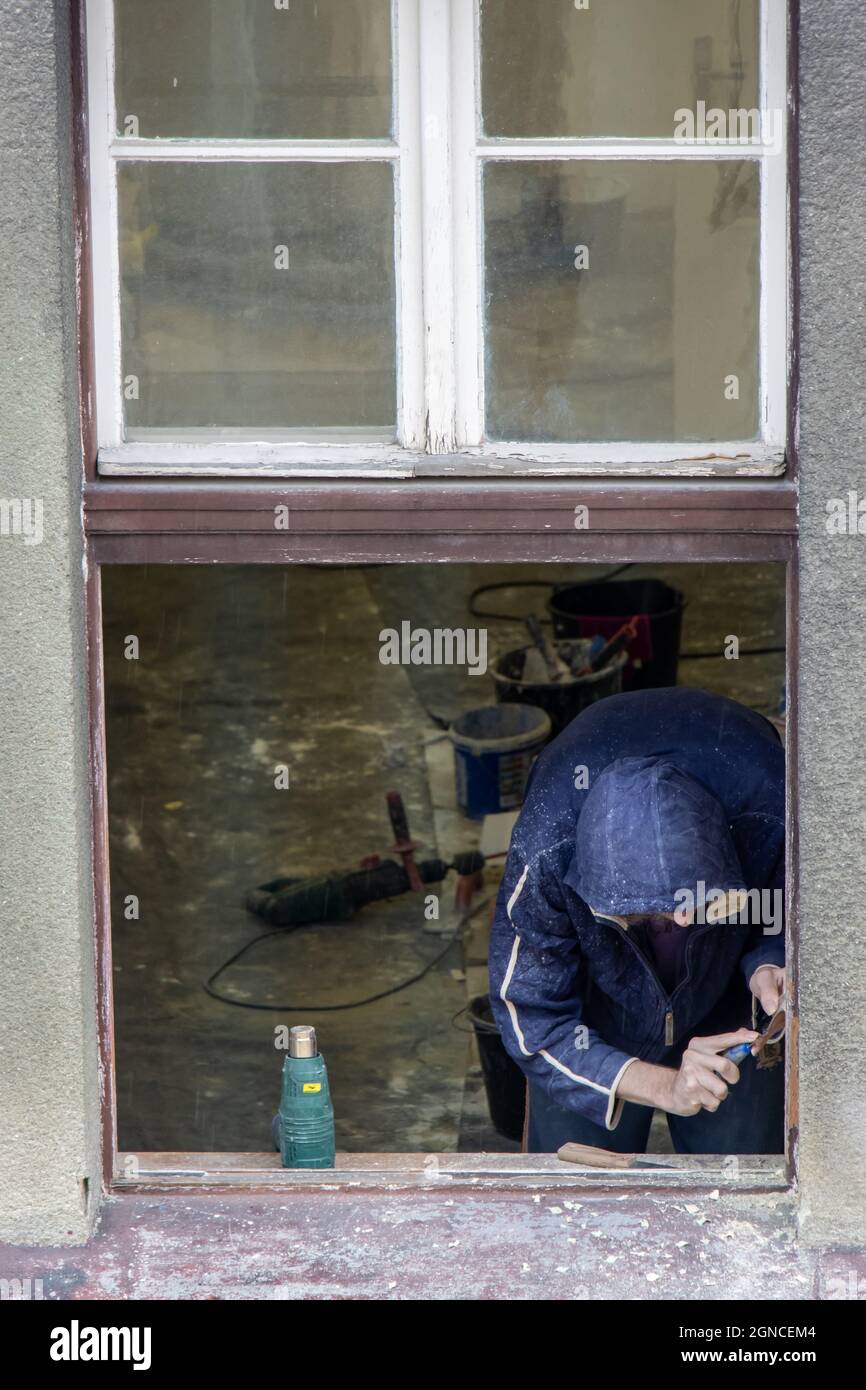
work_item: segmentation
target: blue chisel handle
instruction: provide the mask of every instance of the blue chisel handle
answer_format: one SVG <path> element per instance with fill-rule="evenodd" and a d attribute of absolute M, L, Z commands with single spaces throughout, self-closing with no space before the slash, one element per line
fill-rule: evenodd
<path fill-rule="evenodd" d="M 738 1064 L 751 1054 L 752 1043 L 741 1043 L 727 1050 L 724 1054 L 725 1058 Z"/>

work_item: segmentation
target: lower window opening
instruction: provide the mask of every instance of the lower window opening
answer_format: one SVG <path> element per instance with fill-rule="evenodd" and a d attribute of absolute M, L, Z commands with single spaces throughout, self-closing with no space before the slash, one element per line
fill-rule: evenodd
<path fill-rule="evenodd" d="M 785 567 L 776 563 L 650 565 L 104 566 L 102 570 L 117 1132 L 122 1155 L 270 1154 L 274 1166 L 350 1166 L 353 1155 L 553 1154 L 569 1140 L 638 1155 L 638 1169 L 663 1173 L 666 1155 L 721 1153 L 735 1174 L 739 1155 L 781 1154 L 784 1148 L 784 1038 L 738 1059 L 739 1080 L 714 1110 L 670 1115 L 706 1090 L 652 1091 L 652 1066 L 679 1073 L 688 1038 L 769 1026 L 783 932 L 785 676 Z M 717 1073 L 697 1063 L 695 1086 Z M 682 892 L 677 920 L 666 897 Z"/>

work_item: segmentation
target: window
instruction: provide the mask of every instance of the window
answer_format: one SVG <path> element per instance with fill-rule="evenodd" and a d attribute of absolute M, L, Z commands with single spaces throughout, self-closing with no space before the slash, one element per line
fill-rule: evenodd
<path fill-rule="evenodd" d="M 784 469 L 788 340 L 786 172 L 786 4 L 781 0 L 415 0 L 228 0 L 87 0 L 99 464 L 101 473 L 392 477 L 569 473 L 770 474 Z"/>
<path fill-rule="evenodd" d="M 417 622 L 419 595 L 428 594 L 433 630 L 454 628 L 447 603 L 461 567 L 539 566 L 576 582 L 588 564 L 680 567 L 692 592 L 728 604 L 737 565 L 786 566 L 788 638 L 796 633 L 796 452 L 788 418 L 787 8 L 783 0 L 314 0 L 75 0 L 86 8 L 91 220 L 77 217 L 94 304 L 80 306 L 95 840 L 106 1181 L 183 1186 L 219 1173 L 235 1184 L 286 1178 L 272 1153 L 235 1153 L 269 1131 L 270 1079 L 238 1134 L 213 1129 L 218 1102 L 182 1115 L 175 1133 L 137 1107 L 141 1073 L 132 1065 L 155 918 L 133 916 L 138 838 L 170 872 L 214 838 L 194 766 L 205 741 L 159 763 L 167 782 L 192 771 L 189 788 L 149 786 L 131 728 L 236 739 L 226 693 L 254 720 L 284 719 L 292 762 L 303 753 L 298 696 L 324 725 L 319 679 L 263 648 L 264 677 L 236 661 L 238 633 L 255 646 L 257 595 L 272 595 L 272 635 L 299 619 L 316 657 L 341 651 L 329 618 L 313 614 L 331 582 L 339 605 L 348 574 L 406 593 L 395 623 Z M 442 1171 L 564 1176 L 552 1157 L 452 1153 Z M 227 871 L 227 913 L 242 921 L 242 890 L 287 864 L 280 788 L 274 838 L 255 873 Z M 365 1184 L 406 1168 L 357 1135 L 342 1175 Z M 267 773 L 259 728 L 237 744 L 239 781 Z M 183 979 L 195 988 L 226 956 L 231 944 L 212 936 Z M 390 784 L 419 768 L 419 744 L 381 751 Z M 743 703 L 777 701 L 776 675 L 758 692 L 753 668 L 733 665 Z M 377 847 L 383 804 L 379 788 L 356 802 L 375 819 L 356 852 Z M 424 1183 L 435 1144 L 414 1133 L 408 1168 Z M 796 940 L 794 810 L 788 823 L 791 940 Z M 718 1186 L 718 1170 L 688 1161 L 681 1178 Z M 365 689 L 355 667 L 334 700 L 355 703 Z M 118 647 L 142 628 L 142 665 Z M 356 644 L 365 630 L 352 607 L 339 607 Z M 795 697 L 796 642 L 789 640 L 788 692 Z M 755 618 L 758 588 L 743 594 L 743 616 Z M 191 1144 L 200 1153 L 157 1152 L 158 1143 Z M 760 1181 L 783 1182 L 775 1155 Z M 759 592 L 777 601 L 781 570 Z M 796 720 L 788 729 L 791 768 L 796 768 Z M 779 612 L 765 638 L 781 647 Z M 171 902 L 156 928 L 172 936 Z M 165 1003 L 181 987 L 164 971 Z M 179 611 L 193 587 L 203 606 Z M 479 700 L 479 680 L 467 677 L 465 695 Z M 445 959 L 443 988 L 460 987 Z M 418 707 L 439 710 L 425 685 Z M 187 907 L 204 881 L 190 875 Z M 232 966 L 227 991 L 246 988 Z M 339 732 L 324 753 L 339 756 Z"/>

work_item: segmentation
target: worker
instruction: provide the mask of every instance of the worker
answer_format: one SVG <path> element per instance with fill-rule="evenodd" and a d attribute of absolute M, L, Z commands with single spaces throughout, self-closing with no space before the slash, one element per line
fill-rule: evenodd
<path fill-rule="evenodd" d="M 579 714 L 537 759 L 511 842 L 495 916 L 490 952 L 491 1001 L 505 1047 L 528 1076 L 527 1150 L 549 1154 L 569 1140 L 623 1152 L 645 1152 L 654 1110 L 664 1111 L 677 1153 L 773 1153 L 783 1151 L 784 1067 L 759 1067 L 751 1054 L 738 1066 L 723 1055 L 730 1047 L 757 1039 L 758 1006 L 771 1016 L 784 997 L 784 750 L 775 728 L 760 715 L 727 698 L 683 687 L 630 692 L 603 699 Z"/>

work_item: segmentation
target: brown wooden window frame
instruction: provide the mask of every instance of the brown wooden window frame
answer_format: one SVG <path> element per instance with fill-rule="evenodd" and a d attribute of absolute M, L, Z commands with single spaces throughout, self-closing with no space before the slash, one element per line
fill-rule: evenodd
<path fill-rule="evenodd" d="M 798 559 L 796 255 L 797 130 L 796 121 L 798 3 L 791 4 L 789 186 L 791 190 L 792 325 L 786 467 L 779 479 L 673 480 L 586 479 L 419 481 L 146 481 L 98 477 L 93 382 L 92 267 L 89 230 L 83 0 L 71 4 L 74 123 L 74 213 L 78 287 L 77 322 L 83 473 L 83 510 L 91 746 L 92 830 L 104 1185 L 109 1192 L 285 1191 L 350 1185 L 354 1190 L 401 1187 L 428 1188 L 431 1182 L 540 1189 L 553 1185 L 643 1191 L 649 1188 L 783 1190 L 796 1180 L 797 1129 L 797 719 Z M 743 1156 L 737 1173 L 724 1172 L 709 1158 L 674 1156 L 673 1172 L 585 1172 L 543 1156 L 524 1154 L 342 1154 L 335 1169 L 317 1173 L 283 1170 L 276 1154 L 122 1154 L 117 1151 L 101 589 L 103 565 L 141 564 L 564 563 L 778 563 L 786 566 L 788 719 L 786 811 L 786 940 L 794 999 L 787 1058 L 786 1158 Z M 275 530 L 273 508 L 289 506 L 290 530 Z M 589 507 L 589 529 L 574 530 L 576 506 Z"/>

